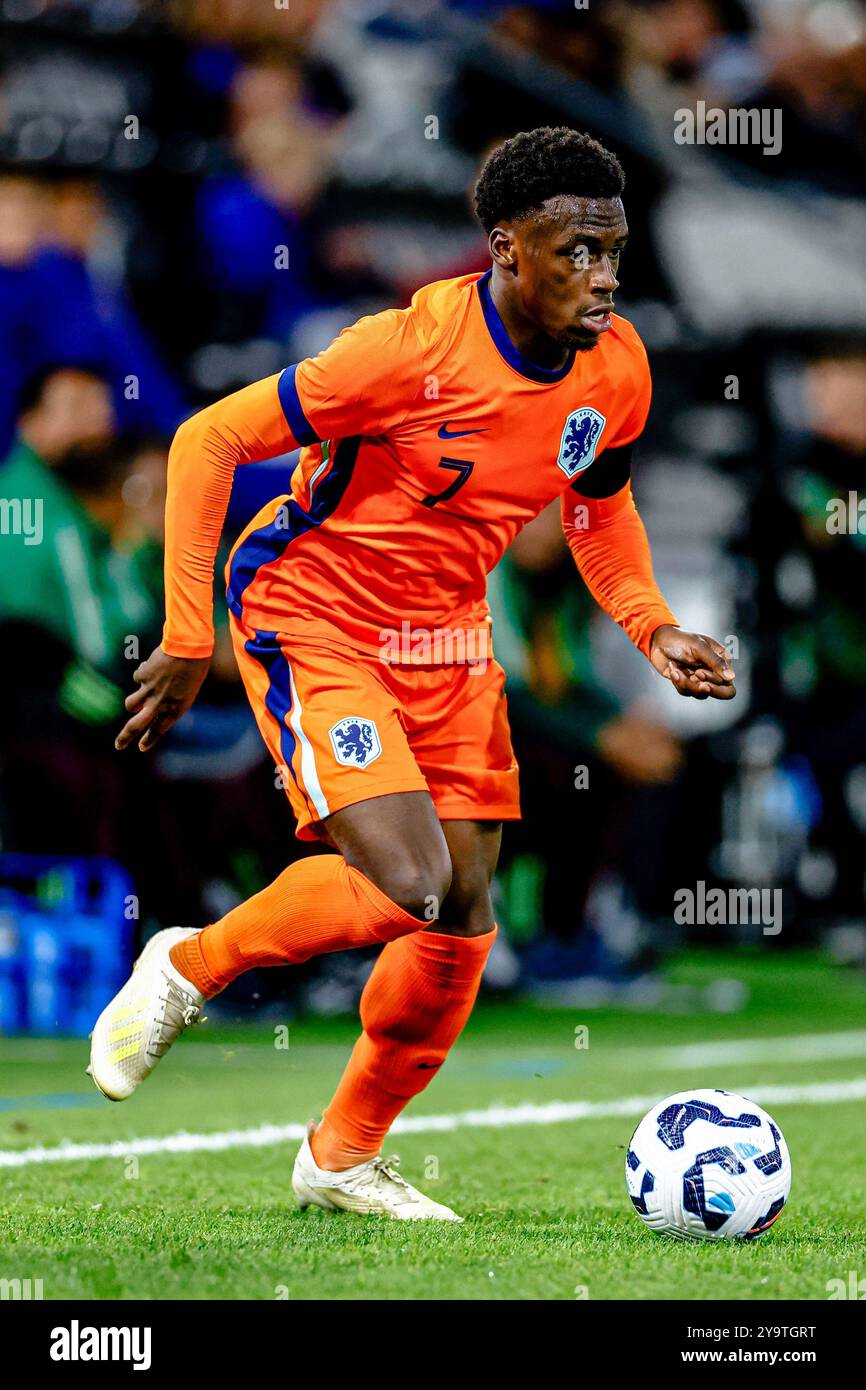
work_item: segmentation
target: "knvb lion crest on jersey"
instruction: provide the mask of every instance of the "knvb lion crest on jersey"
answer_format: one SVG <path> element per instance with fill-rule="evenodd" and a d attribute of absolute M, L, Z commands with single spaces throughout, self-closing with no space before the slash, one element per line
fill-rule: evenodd
<path fill-rule="evenodd" d="M 376 725 L 371 719 L 351 715 L 339 721 L 328 731 L 337 761 L 346 766 L 365 768 L 375 761 L 381 753 L 382 749 Z"/>
<path fill-rule="evenodd" d="M 592 407 L 583 407 L 571 413 L 566 420 L 562 435 L 557 463 L 570 479 L 588 468 L 594 460 L 598 443 L 603 429 L 606 423 L 606 418 Z"/>

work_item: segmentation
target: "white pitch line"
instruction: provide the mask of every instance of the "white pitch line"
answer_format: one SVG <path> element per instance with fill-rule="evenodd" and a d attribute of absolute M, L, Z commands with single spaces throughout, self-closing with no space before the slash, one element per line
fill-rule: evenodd
<path fill-rule="evenodd" d="M 214 1152 L 237 1148 L 260 1148 L 303 1139 L 305 1125 L 292 1123 L 284 1125 L 264 1125 L 247 1129 L 194 1134 L 185 1133 L 105 1143 L 78 1144 L 67 1142 L 54 1146 L 0 1152 L 0 1168 L 26 1167 L 35 1164 L 94 1160 L 161 1153 Z M 599 1102 L 552 1102 L 542 1105 L 493 1106 L 486 1109 L 397 1119 L 391 1133 L 422 1134 L 469 1128 L 501 1128 L 552 1124 L 597 1118 L 642 1115 L 663 1096 L 654 1095 Z M 801 1085 L 768 1085 L 747 1089 L 750 1098 L 763 1105 L 790 1104 L 832 1104 L 866 1099 L 866 1076 L 849 1080 Z"/>
<path fill-rule="evenodd" d="M 845 1059 L 866 1056 L 866 1029 L 835 1032 L 772 1037 L 710 1041 L 666 1047 L 650 1052 L 649 1057 L 655 1065 L 676 1067 L 713 1065 L 719 1063 L 804 1062 Z"/>

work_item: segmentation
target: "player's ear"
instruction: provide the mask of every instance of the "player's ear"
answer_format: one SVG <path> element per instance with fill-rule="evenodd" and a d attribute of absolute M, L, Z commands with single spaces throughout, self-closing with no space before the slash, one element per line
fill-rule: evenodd
<path fill-rule="evenodd" d="M 516 273 L 517 265 L 517 255 L 515 237 L 513 231 L 506 223 L 493 228 L 489 235 L 488 242 L 491 256 L 495 264 L 512 273 Z"/>

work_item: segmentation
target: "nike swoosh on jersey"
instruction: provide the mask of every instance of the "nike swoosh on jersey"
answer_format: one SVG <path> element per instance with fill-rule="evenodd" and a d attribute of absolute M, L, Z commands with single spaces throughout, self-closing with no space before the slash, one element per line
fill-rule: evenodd
<path fill-rule="evenodd" d="M 453 431 L 448 431 L 447 423 L 440 426 L 438 433 L 438 437 L 444 440 L 457 438 L 482 432 L 486 432 L 486 429 L 476 429 Z"/>

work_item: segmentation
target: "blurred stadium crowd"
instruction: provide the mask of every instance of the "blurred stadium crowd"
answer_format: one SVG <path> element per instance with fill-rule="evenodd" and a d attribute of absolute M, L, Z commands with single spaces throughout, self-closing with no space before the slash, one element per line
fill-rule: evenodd
<path fill-rule="evenodd" d="M 506 668 L 526 819 L 507 831 L 496 897 L 508 944 L 495 961 L 495 981 L 562 999 L 589 987 L 602 999 L 647 980 L 655 957 L 686 939 L 671 914 L 675 888 L 697 882 L 784 888 L 785 928 L 772 949 L 819 938 L 844 960 L 866 959 L 866 503 L 857 510 L 866 459 L 866 15 L 852 0 L 534 0 L 0 0 L 0 612 L 5 660 L 0 766 L 0 847 L 5 852 L 110 856 L 130 871 L 140 907 L 137 926 L 206 923 L 274 875 L 301 847 L 243 696 L 224 629 L 203 698 L 153 757 L 117 756 L 112 744 L 133 669 L 160 638 L 163 465 L 172 430 L 194 408 L 319 349 L 358 315 L 407 300 L 420 283 L 486 268 L 486 244 L 470 213 L 471 182 L 490 143 L 535 124 L 574 124 L 613 146 L 625 166 L 631 234 L 617 306 L 642 332 L 654 367 L 655 399 L 634 483 L 664 591 L 685 625 L 725 640 L 738 672 L 739 698 L 730 706 L 679 701 L 582 591 L 553 512 L 523 532 L 490 582 L 497 656 Z M 781 112 L 782 148 L 677 144 L 674 112 L 697 103 Z M 304 1004 L 327 1009 L 349 1005 L 359 984 L 357 960 L 314 962 L 293 978 Z M 265 499 L 284 489 L 291 458 L 240 470 L 226 542 Z M 689 928 L 692 940 L 764 942 L 759 926 Z M 845 527 L 827 524 L 836 498 L 845 509 Z"/>

